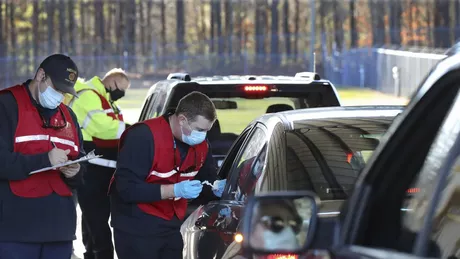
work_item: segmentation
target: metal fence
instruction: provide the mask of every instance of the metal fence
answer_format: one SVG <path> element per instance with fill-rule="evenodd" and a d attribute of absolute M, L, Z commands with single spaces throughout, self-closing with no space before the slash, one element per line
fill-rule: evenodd
<path fill-rule="evenodd" d="M 82 77 L 102 76 L 109 68 L 120 67 L 132 73 L 134 78 L 142 80 L 157 80 L 165 77 L 169 72 L 188 71 L 192 76 L 201 75 L 249 74 L 268 74 L 293 75 L 298 72 L 311 70 L 310 65 L 310 57 L 308 52 L 292 55 L 280 54 L 272 55 L 268 54 L 260 55 L 244 52 L 240 54 L 226 55 L 180 55 L 159 57 L 155 56 L 131 56 L 126 54 L 119 56 L 72 56 L 80 69 Z M 316 64 L 317 71 L 321 76 L 330 80 L 339 87 L 346 86 L 370 88 L 394 95 L 409 97 L 430 70 L 444 55 L 435 53 L 441 53 L 445 50 L 426 50 L 422 52 L 386 49 L 380 48 L 361 48 L 345 50 L 340 53 L 335 51 L 328 53 L 325 49 L 317 56 L 318 60 Z M 0 66 L 2 73 L 0 77 L 0 88 L 4 88 L 21 82 L 33 76 L 35 70 L 39 63 L 44 57 L 29 57 L 10 58 L 0 58 Z M 139 83 L 133 87 L 144 87 L 148 85 Z M 13 70 L 14 67 L 22 69 Z"/>
<path fill-rule="evenodd" d="M 406 50 L 400 50 L 377 48 L 370 48 L 368 49 L 353 49 L 340 53 L 335 53 L 325 58 L 324 76 L 339 85 L 348 86 L 355 86 L 371 88 L 379 91 L 397 96 L 408 97 L 414 92 L 426 76 L 437 63 L 447 55 L 435 53 L 442 53 L 446 50 L 433 49 L 431 50 L 425 49 L 425 52 Z"/>

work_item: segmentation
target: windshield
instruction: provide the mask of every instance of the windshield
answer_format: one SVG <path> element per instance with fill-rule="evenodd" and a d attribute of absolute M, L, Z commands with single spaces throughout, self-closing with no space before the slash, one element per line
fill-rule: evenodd
<path fill-rule="evenodd" d="M 361 118 L 318 120 L 311 120 L 295 123 L 295 130 L 286 133 L 286 154 L 287 180 L 288 190 L 311 190 L 318 194 L 322 200 L 346 199 L 352 190 L 359 174 L 379 143 L 380 138 L 388 128 L 394 117 L 388 118 L 377 117 L 375 118 Z"/>

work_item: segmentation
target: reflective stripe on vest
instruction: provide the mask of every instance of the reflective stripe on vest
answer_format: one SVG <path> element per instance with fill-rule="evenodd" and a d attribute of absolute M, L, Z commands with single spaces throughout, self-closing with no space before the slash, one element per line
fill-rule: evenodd
<path fill-rule="evenodd" d="M 76 151 L 78 152 L 79 150 L 78 146 L 72 141 L 56 137 L 51 137 L 48 135 L 29 135 L 25 136 L 20 136 L 15 138 L 15 143 L 20 143 L 32 141 L 46 140 L 50 140 L 52 142 L 56 143 L 60 143 L 64 145 L 68 146 L 72 148 Z"/>
<path fill-rule="evenodd" d="M 177 170 L 171 170 L 171 171 L 164 173 L 159 172 L 155 171 L 153 171 L 149 174 L 155 176 L 162 178 L 168 178 L 172 176 L 177 173 Z M 193 177 L 197 175 L 198 171 L 191 171 L 193 172 L 185 173 L 181 173 L 180 176 L 183 177 Z"/>

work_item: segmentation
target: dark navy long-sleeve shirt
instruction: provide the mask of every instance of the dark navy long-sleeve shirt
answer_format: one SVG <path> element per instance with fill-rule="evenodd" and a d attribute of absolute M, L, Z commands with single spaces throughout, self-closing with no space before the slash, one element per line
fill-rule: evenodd
<path fill-rule="evenodd" d="M 112 226 L 117 229 L 137 235 L 166 235 L 172 231 L 178 231 L 182 221 L 175 217 L 169 221 L 149 215 L 143 212 L 137 207 L 137 203 L 148 203 L 161 200 L 161 185 L 144 182 L 151 169 L 154 154 L 155 146 L 152 134 L 148 126 L 144 124 L 138 124 L 131 127 L 124 137 L 120 145 L 120 149 L 115 177 L 115 183 L 111 194 L 112 208 Z M 217 169 L 210 147 L 204 164 L 194 179 L 202 181 L 207 180 L 212 183 L 217 177 Z M 202 203 L 216 198 L 213 194 L 211 188 L 205 185 L 202 192 L 198 198 Z M 189 148 L 188 145 L 176 139 L 177 148 L 180 152 L 182 161 L 184 160 Z"/>
<path fill-rule="evenodd" d="M 63 197 L 54 193 L 46 197 L 34 198 L 25 198 L 14 195 L 10 189 L 8 180 L 19 180 L 26 179 L 31 171 L 51 166 L 47 153 L 31 155 L 25 155 L 14 152 L 14 137 L 18 121 L 18 109 L 16 100 L 10 92 L 1 92 L 0 97 L 0 210 L 0 241 L 25 242 L 36 242 L 69 241 L 75 239 L 76 217 L 75 205 L 72 197 Z M 79 172 L 74 178 L 66 178 L 62 175 L 63 180 L 73 189 L 81 182 L 81 176 L 86 167 L 82 164 Z M 31 99 L 46 120 L 52 117 L 58 110 L 51 110 L 41 107 L 28 93 Z M 75 114 L 69 109 L 72 119 L 77 127 L 80 143 L 80 157 L 85 155 L 83 148 L 83 138 Z"/>

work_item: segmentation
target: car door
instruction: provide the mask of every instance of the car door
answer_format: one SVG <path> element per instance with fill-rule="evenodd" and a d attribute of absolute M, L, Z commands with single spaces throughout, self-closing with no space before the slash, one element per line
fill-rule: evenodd
<path fill-rule="evenodd" d="M 438 256 L 443 252 L 439 245 L 426 234 L 427 227 L 431 227 L 430 208 L 429 199 L 436 200 L 438 194 L 434 191 L 442 182 L 443 169 L 442 165 L 449 165 L 448 159 L 451 152 L 457 152 L 454 144 L 458 137 L 458 133 L 460 108 L 459 104 L 460 66 L 457 55 L 442 62 L 428 77 L 402 115 L 398 117 L 383 138 L 383 142 L 373 155 L 357 182 L 354 192 L 341 211 L 341 217 L 335 233 L 336 243 L 335 248 L 340 250 L 352 246 L 386 249 L 422 256 Z M 424 214 L 414 212 L 410 205 L 408 210 L 401 210 L 407 203 L 424 207 Z M 423 227 L 416 228 L 409 226 L 415 223 L 414 217 L 423 217 L 417 221 L 422 223 Z M 430 188 L 417 186 L 420 179 L 431 184 Z M 424 197 L 424 202 L 420 202 L 420 197 Z"/>
<path fill-rule="evenodd" d="M 235 162 L 239 160 L 243 152 L 254 135 L 255 124 L 251 124 L 242 132 L 233 145 L 218 172 L 221 179 L 228 179 L 227 185 L 220 200 L 211 202 L 203 206 L 198 207 L 187 219 L 182 225 L 181 230 L 184 242 L 184 258 L 213 258 L 220 250 L 225 248 L 225 240 L 230 238 L 233 239 L 233 233 L 239 218 L 241 204 L 231 198 L 227 195 L 232 176 L 233 169 Z"/>

